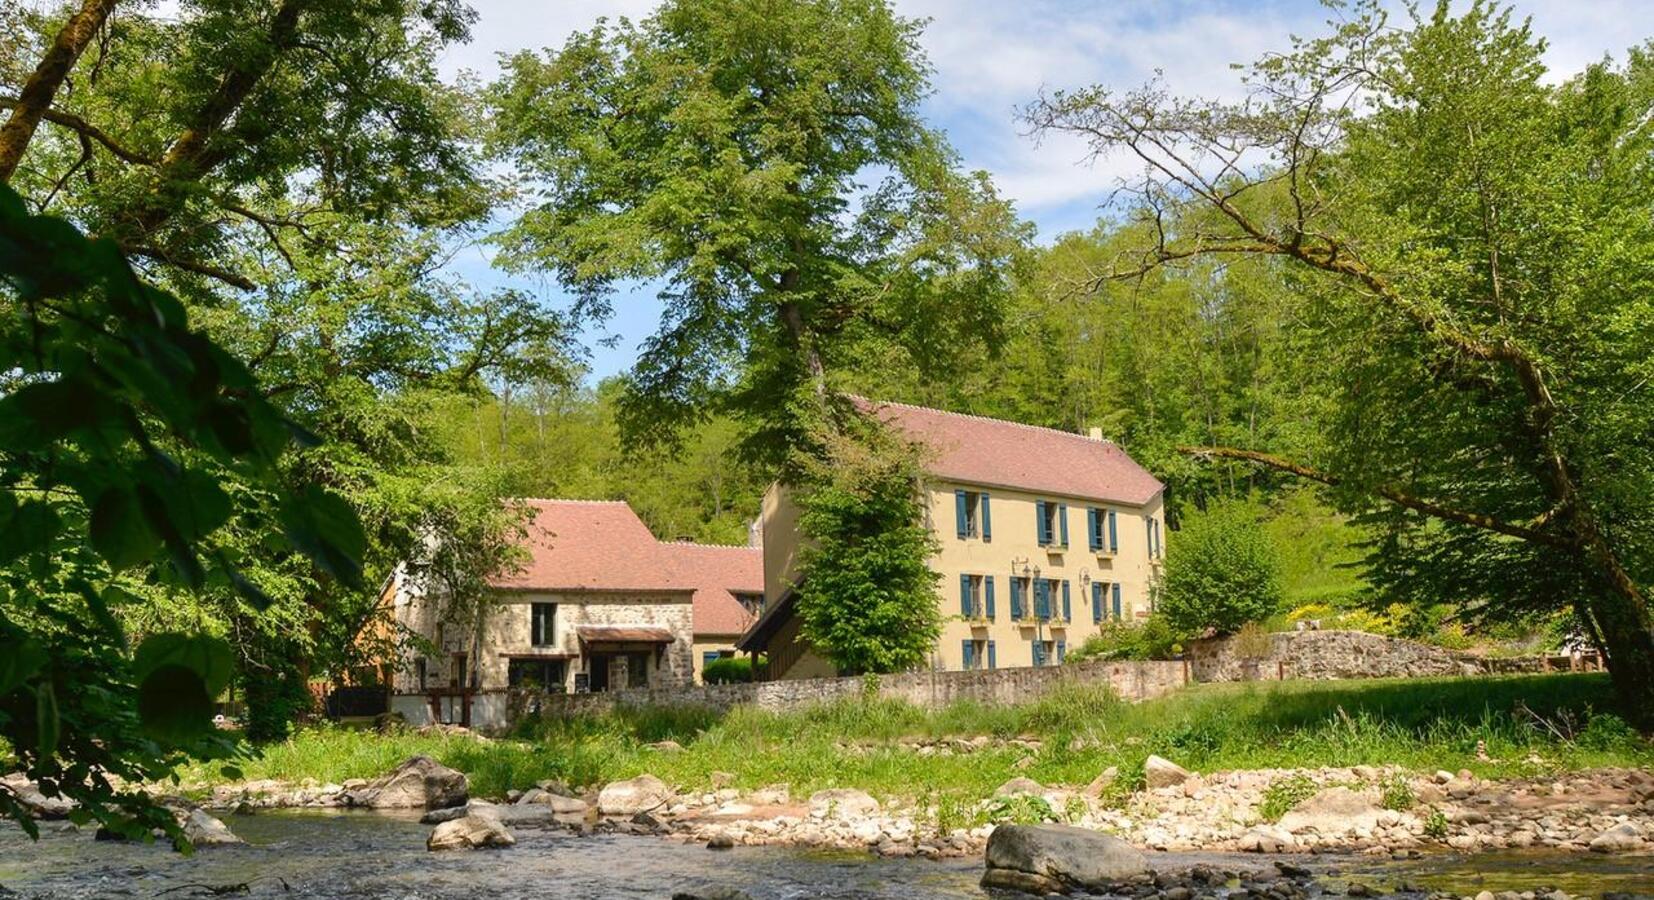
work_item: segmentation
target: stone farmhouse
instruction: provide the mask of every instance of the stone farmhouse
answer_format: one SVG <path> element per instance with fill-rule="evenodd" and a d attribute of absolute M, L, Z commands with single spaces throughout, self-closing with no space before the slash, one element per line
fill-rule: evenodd
<path fill-rule="evenodd" d="M 941 544 L 930 565 L 941 576 L 939 598 L 946 623 L 931 660 L 933 669 L 962 670 L 1059 665 L 1072 647 L 1110 621 L 1144 619 L 1151 609 L 1163 562 L 1163 485 L 1096 429 L 1087 435 L 901 404 L 861 401 L 864 408 L 928 450 L 926 523 Z M 767 678 L 784 679 L 835 676 L 835 668 L 801 639 L 793 606 L 802 546 L 797 509 L 779 483 L 765 495 L 762 512 L 765 605 L 763 613 L 737 645 L 744 651 L 768 654 Z"/>
<path fill-rule="evenodd" d="M 435 652 L 410 651 L 395 669 L 391 705 L 415 725 L 434 721 L 493 726 L 506 722 L 510 688 L 535 686 L 553 692 L 597 692 L 629 688 L 682 686 L 698 680 L 706 661 L 734 653 L 734 640 L 749 627 L 762 603 L 761 551 L 756 547 L 731 547 L 660 541 L 624 501 L 525 500 L 530 512 L 525 542 L 526 562 L 490 580 L 492 594 L 480 617 L 455 608 L 441 591 L 432 590 L 415 562 L 401 567 L 390 586 L 392 614 L 399 627 L 422 637 Z"/>

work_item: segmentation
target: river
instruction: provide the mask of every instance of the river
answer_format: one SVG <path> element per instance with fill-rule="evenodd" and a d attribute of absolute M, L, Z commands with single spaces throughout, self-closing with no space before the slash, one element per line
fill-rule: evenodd
<path fill-rule="evenodd" d="M 42 838 L 34 843 L 14 827 L 0 828 L 0 885 L 25 896 L 63 900 L 112 897 L 211 897 L 208 888 L 247 884 L 247 897 L 378 898 L 382 900 L 528 900 L 532 898 L 665 898 L 676 892 L 738 887 L 759 900 L 802 898 L 981 898 L 979 860 L 882 859 L 854 853 L 824 853 L 761 847 L 716 851 L 655 838 L 619 835 L 580 837 L 561 831 L 518 827 L 516 847 L 499 851 L 428 853 L 423 845 L 430 828 L 410 818 L 362 812 L 283 811 L 225 818 L 248 846 L 206 848 L 187 858 L 155 844 L 95 842 L 89 830 L 75 830 L 61 823 L 42 823 Z M 1334 886 L 1349 878 L 1387 890 L 1400 882 L 1470 895 L 1482 890 L 1560 888 L 1573 894 L 1597 896 L 1608 891 L 1654 894 L 1654 858 L 1625 856 L 1506 854 L 1467 856 L 1444 854 L 1399 862 L 1361 857 L 1318 856 L 1292 857 Z M 1177 863 L 1199 860 L 1222 866 L 1225 856 L 1180 854 Z"/>

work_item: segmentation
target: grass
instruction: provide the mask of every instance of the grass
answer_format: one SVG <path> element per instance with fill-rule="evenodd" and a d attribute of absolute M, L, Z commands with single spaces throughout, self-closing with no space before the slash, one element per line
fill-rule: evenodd
<path fill-rule="evenodd" d="M 1483 776 L 1529 775 L 1595 766 L 1654 766 L 1654 748 L 1610 713 L 1614 697 L 1605 675 L 1543 675 L 1511 677 L 1201 685 L 1146 703 L 1128 704 L 1097 688 L 1073 688 L 1016 707 L 962 703 L 932 712 L 890 700 L 862 699 L 779 713 L 741 707 L 722 716 L 704 709 L 643 708 L 584 718 L 525 723 L 512 738 L 485 743 L 460 736 L 368 733 L 327 727 L 305 731 L 241 766 L 248 778 L 332 781 L 376 776 L 414 753 L 424 753 L 471 775 L 474 793 L 490 797 L 552 777 L 577 785 L 594 785 L 647 772 L 684 788 L 710 789 L 713 771 L 733 773 L 735 786 L 748 789 L 785 781 L 797 796 L 828 787 L 860 787 L 878 796 L 925 800 L 939 809 L 988 797 L 1006 779 L 1024 775 L 1046 784 L 1084 785 L 1111 764 L 1121 769 L 1117 795 L 1141 784 L 1143 760 L 1154 752 L 1195 770 L 1398 764 L 1419 771 L 1469 769 Z M 1038 752 L 998 742 L 969 754 L 922 755 L 902 743 L 912 739 L 977 735 L 1039 738 Z M 185 781 L 203 785 L 220 780 L 212 767 L 185 772 Z M 683 753 L 661 753 L 645 746 L 668 738 L 685 746 Z M 1477 757 L 1479 743 L 1490 759 Z"/>

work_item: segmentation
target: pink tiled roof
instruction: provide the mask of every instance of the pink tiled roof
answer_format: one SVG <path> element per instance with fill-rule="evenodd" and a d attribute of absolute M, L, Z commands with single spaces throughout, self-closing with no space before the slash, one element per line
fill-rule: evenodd
<path fill-rule="evenodd" d="M 725 546 L 677 542 L 662 544 L 663 548 L 677 559 L 683 577 L 697 585 L 693 600 L 693 632 L 698 635 L 734 635 L 743 633 L 754 618 L 732 592 L 761 594 L 763 590 L 762 551 L 757 547 Z"/>
<path fill-rule="evenodd" d="M 526 526 L 526 548 L 530 557 L 515 571 L 494 577 L 490 585 L 504 589 L 574 590 L 688 590 L 692 587 L 682 581 L 673 560 L 669 559 L 649 529 L 624 501 L 524 500 L 533 513 Z"/>
<path fill-rule="evenodd" d="M 1112 442 L 1058 430 L 903 404 L 857 399 L 858 405 L 928 448 L 932 455 L 926 467 L 934 476 L 953 481 L 1139 505 L 1151 500 L 1164 486 Z"/>
<path fill-rule="evenodd" d="M 693 591 L 693 633 L 716 635 L 740 634 L 750 624 L 751 616 L 731 592 L 763 592 L 762 550 L 752 547 L 659 542 L 625 501 L 584 501 L 533 499 L 521 501 L 531 509 L 525 544 L 530 556 L 517 571 L 494 577 L 489 584 L 506 590 Z"/>

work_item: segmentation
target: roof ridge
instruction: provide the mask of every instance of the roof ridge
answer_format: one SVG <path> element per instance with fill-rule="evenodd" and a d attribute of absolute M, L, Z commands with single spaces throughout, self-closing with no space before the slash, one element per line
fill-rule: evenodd
<path fill-rule="evenodd" d="M 1002 419 L 971 413 L 958 412 L 896 401 L 882 401 L 861 397 L 857 397 L 867 402 L 878 405 L 896 407 L 1015 427 L 1030 430 L 1112 446 L 1117 446 L 1112 440 L 1105 438 L 1093 438 L 1088 435 L 1062 429 L 1040 426 L 1006 419 Z"/>
<path fill-rule="evenodd" d="M 605 500 L 535 497 L 510 497 L 504 498 L 506 502 L 515 502 L 561 504 L 622 505 L 629 506 L 629 502 L 625 500 Z"/>
<path fill-rule="evenodd" d="M 726 550 L 761 550 L 748 544 L 735 545 L 731 544 L 717 544 L 685 540 L 657 541 L 664 546 L 691 547 L 696 548 Z"/>

